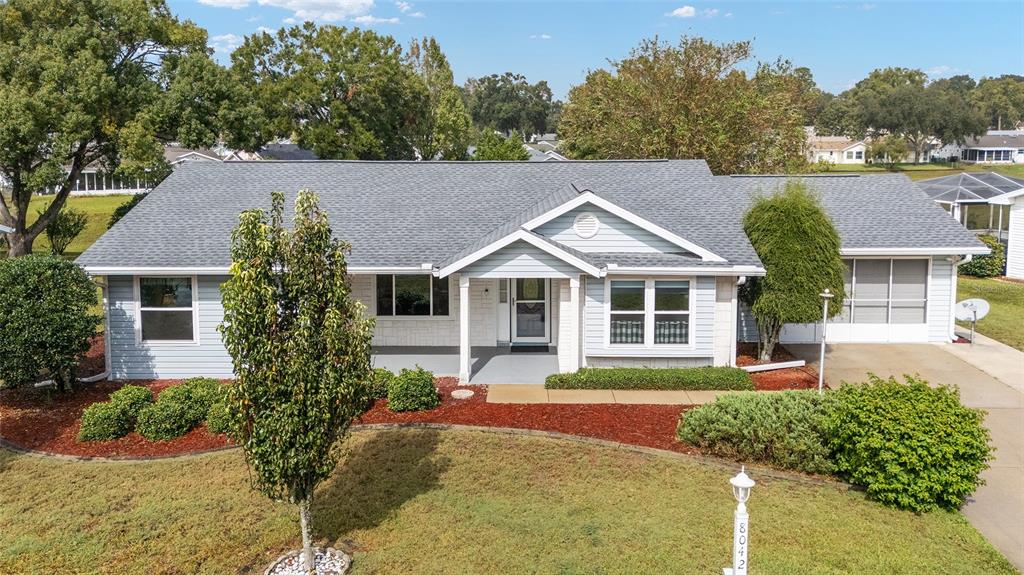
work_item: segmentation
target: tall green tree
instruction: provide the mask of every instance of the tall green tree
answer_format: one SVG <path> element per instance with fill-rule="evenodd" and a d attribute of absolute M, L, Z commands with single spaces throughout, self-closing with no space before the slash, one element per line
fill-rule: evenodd
<path fill-rule="evenodd" d="M 867 148 L 867 157 L 876 162 L 883 164 L 890 170 L 894 169 L 896 164 L 902 161 L 907 156 L 908 150 L 907 142 L 897 135 L 887 135 L 871 141 Z"/>
<path fill-rule="evenodd" d="M 274 500 L 286 500 L 298 506 L 306 567 L 312 572 L 313 557 L 310 508 L 316 486 L 331 474 L 337 463 L 337 444 L 345 435 L 352 420 L 363 411 L 370 373 L 370 345 L 374 320 L 365 317 L 365 307 L 353 298 L 346 273 L 348 244 L 333 238 L 326 214 L 319 208 L 317 195 L 304 190 L 297 196 L 293 226 L 285 227 L 283 193 L 273 193 L 270 217 L 262 210 L 244 211 L 232 236 L 232 262 L 229 279 L 222 287 L 224 318 L 220 330 L 234 366 L 235 379 L 228 389 L 226 405 L 233 423 L 234 437 L 245 453 L 255 487 Z"/>
<path fill-rule="evenodd" d="M 262 32 L 246 37 L 243 44 L 232 53 L 232 69 L 256 99 L 266 120 L 262 127 L 263 139 L 294 138 L 301 147 L 312 150 L 322 159 L 415 159 L 414 142 L 427 115 L 428 96 L 425 84 L 403 60 L 402 48 L 392 37 L 379 35 L 372 31 L 332 26 L 319 26 L 307 21 L 301 26 L 278 30 L 274 35 Z"/>
<path fill-rule="evenodd" d="M 427 87 L 428 109 L 419 131 L 414 138 L 414 146 L 422 159 L 465 160 L 470 139 L 471 121 L 454 80 L 448 60 L 434 38 L 428 37 L 420 41 L 413 39 L 407 51 L 406 60 Z"/>
<path fill-rule="evenodd" d="M 462 91 L 467 107 L 476 126 L 481 129 L 492 128 L 497 129 L 509 136 L 516 131 L 523 133 L 545 133 L 555 128 L 549 122 L 551 115 L 561 105 L 553 102 L 553 95 L 545 80 L 530 84 L 523 75 L 507 72 L 501 75 L 494 74 L 478 78 L 471 78 L 466 81 Z"/>
<path fill-rule="evenodd" d="M 493 130 L 485 129 L 481 133 L 477 141 L 471 160 L 502 161 L 524 161 L 529 159 L 529 154 L 526 150 L 520 134 L 515 134 L 510 137 L 506 138 L 497 133 Z"/>
<path fill-rule="evenodd" d="M 834 225 L 817 198 L 801 180 L 790 180 L 772 194 L 756 198 L 744 217 L 744 230 L 767 271 L 765 276 L 748 280 L 741 293 L 757 322 L 761 344 L 760 359 L 770 360 L 785 323 L 815 323 L 822 319 L 822 300 L 819 295 L 826 287 L 834 295 L 829 310 L 831 318 L 840 313 L 845 296 L 844 281 L 845 266 L 840 256 L 840 239 Z"/>
<path fill-rule="evenodd" d="M 983 78 L 971 95 L 972 100 L 985 117 L 989 127 L 996 129 L 1010 129 L 1020 123 L 1024 122 L 1024 76 L 1016 75 L 1004 75 L 997 78 Z"/>
<path fill-rule="evenodd" d="M 613 63 L 613 71 L 599 70 L 591 72 L 583 84 L 572 88 L 558 127 L 564 150 L 572 157 L 584 159 L 639 158 L 705 158 L 715 173 L 769 172 L 786 171 L 804 167 L 803 149 L 806 138 L 803 127 L 802 84 L 787 62 L 761 63 L 750 77 L 736 67 L 751 56 L 750 42 L 716 44 L 700 38 L 683 38 L 676 47 L 654 39 L 644 41 L 627 59 Z"/>
<path fill-rule="evenodd" d="M 11 257 L 31 253 L 34 241 L 60 212 L 84 167 L 94 165 L 150 180 L 167 171 L 160 143 L 174 141 L 193 147 L 212 145 L 228 110 L 239 110 L 239 92 L 231 87 L 226 72 L 209 59 L 205 30 L 173 16 L 163 0 L 139 0 L 112 2 L 105 0 L 11 0 L 0 3 L 0 171 L 10 187 L 9 196 L 0 195 L 0 223 L 16 230 L 7 236 Z M 28 223 L 31 196 L 46 189 L 55 189 L 54 199 L 33 223 Z"/>

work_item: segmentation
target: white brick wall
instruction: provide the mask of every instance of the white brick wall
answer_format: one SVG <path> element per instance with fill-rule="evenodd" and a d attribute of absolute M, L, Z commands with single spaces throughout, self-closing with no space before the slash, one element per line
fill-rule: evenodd
<path fill-rule="evenodd" d="M 457 347 L 459 343 L 459 312 L 461 304 L 457 276 L 451 276 L 449 293 L 451 297 L 449 315 L 445 317 L 378 317 L 372 344 L 380 346 L 444 346 Z M 495 346 L 497 338 L 497 320 L 496 316 L 497 286 L 496 280 L 473 279 L 470 285 L 471 346 Z M 375 275 L 352 275 L 353 295 L 365 304 L 370 315 L 375 314 Z"/>

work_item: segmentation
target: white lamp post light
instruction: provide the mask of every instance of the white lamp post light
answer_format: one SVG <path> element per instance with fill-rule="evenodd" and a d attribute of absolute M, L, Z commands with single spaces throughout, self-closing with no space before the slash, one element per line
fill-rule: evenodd
<path fill-rule="evenodd" d="M 734 496 L 738 504 L 734 516 L 733 560 L 731 568 L 723 568 L 723 575 L 747 575 L 748 569 L 749 516 L 746 510 L 745 504 L 755 483 L 745 472 L 745 467 L 741 467 L 740 473 L 730 479 Z"/>
<path fill-rule="evenodd" d="M 829 302 L 834 296 L 827 287 L 820 295 L 823 301 L 823 314 L 821 340 L 819 364 L 818 390 L 821 394 L 823 390 L 826 343 L 826 338 Z"/>

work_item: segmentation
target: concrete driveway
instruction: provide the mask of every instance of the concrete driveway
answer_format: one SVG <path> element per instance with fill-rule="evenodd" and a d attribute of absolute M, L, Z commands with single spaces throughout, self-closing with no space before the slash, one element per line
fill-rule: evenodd
<path fill-rule="evenodd" d="M 980 335 L 974 345 L 960 344 L 885 345 L 847 344 L 831 346 L 826 355 L 826 377 L 831 386 L 843 381 L 862 382 L 869 371 L 885 378 L 890 375 L 918 374 L 931 383 L 958 385 L 964 405 L 986 410 L 985 424 L 989 428 L 996 451 L 991 467 L 982 474 L 986 482 L 962 510 L 970 522 L 1019 569 L 1024 571 L 1024 353 Z M 789 346 L 794 354 L 817 363 L 817 346 Z"/>

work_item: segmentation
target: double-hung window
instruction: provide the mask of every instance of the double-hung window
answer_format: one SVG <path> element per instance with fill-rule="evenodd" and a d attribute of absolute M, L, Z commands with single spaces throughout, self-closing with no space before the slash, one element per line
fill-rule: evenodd
<path fill-rule="evenodd" d="M 376 290 L 377 316 L 449 316 L 449 278 L 438 279 L 426 274 L 402 275 L 381 274 L 376 276 Z"/>
<path fill-rule="evenodd" d="M 691 282 L 686 280 L 625 279 L 621 280 L 609 280 L 609 306 L 608 321 L 609 345 L 638 345 L 650 347 L 668 345 L 688 345 L 691 341 Z"/>
<path fill-rule="evenodd" d="M 139 308 L 139 340 L 146 342 L 193 342 L 197 340 L 195 329 L 195 292 L 194 277 L 139 277 L 137 281 Z"/>

